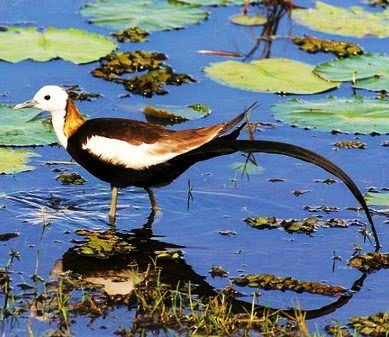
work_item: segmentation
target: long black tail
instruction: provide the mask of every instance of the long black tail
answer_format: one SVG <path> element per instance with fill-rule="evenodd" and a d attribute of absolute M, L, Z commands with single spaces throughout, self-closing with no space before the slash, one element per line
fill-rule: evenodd
<path fill-rule="evenodd" d="M 368 219 L 374 237 L 376 249 L 379 247 L 379 241 L 373 220 L 365 200 L 359 189 L 351 178 L 339 167 L 324 157 L 312 151 L 299 146 L 281 142 L 258 140 L 237 140 L 224 138 L 219 138 L 203 146 L 196 150 L 192 151 L 191 155 L 198 156 L 204 156 L 205 159 L 236 152 L 257 153 L 257 152 L 283 155 L 299 159 L 306 162 L 313 164 L 320 167 L 343 181 L 348 188 L 362 207 Z"/>

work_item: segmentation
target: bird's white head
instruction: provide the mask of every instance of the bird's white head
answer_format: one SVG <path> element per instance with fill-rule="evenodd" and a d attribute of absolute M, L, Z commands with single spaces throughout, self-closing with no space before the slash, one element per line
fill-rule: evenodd
<path fill-rule="evenodd" d="M 23 103 L 17 104 L 13 109 L 17 110 L 30 107 L 39 109 L 50 112 L 51 114 L 60 113 L 65 114 L 66 110 L 67 102 L 69 97 L 66 91 L 62 88 L 58 86 L 52 85 L 48 85 L 41 88 L 35 95 L 32 99 Z"/>
<path fill-rule="evenodd" d="M 17 110 L 25 108 L 37 108 L 51 113 L 51 119 L 54 130 L 55 131 L 59 141 L 67 149 L 67 140 L 77 129 L 84 121 L 73 102 L 65 90 L 59 86 L 51 85 L 47 85 L 40 89 L 31 100 L 16 105 L 13 109 Z"/>

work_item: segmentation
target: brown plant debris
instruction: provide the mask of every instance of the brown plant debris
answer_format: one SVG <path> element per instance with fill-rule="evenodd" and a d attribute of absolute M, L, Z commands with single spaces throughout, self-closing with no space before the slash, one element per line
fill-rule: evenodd
<path fill-rule="evenodd" d="M 324 183 L 328 185 L 331 185 L 335 183 L 338 183 L 338 181 L 334 179 L 330 178 L 325 178 L 327 179 L 315 179 L 314 182 L 320 183 Z"/>
<path fill-rule="evenodd" d="M 135 43 L 140 42 L 146 42 L 147 40 L 147 36 L 149 36 L 148 32 L 138 27 L 133 27 L 113 33 L 112 36 L 119 42 L 131 42 Z"/>
<path fill-rule="evenodd" d="M 156 257 L 156 258 L 161 259 L 165 259 L 174 260 L 181 259 L 183 255 L 183 252 L 179 250 L 164 250 L 158 251 L 159 250 L 155 251 Z"/>
<path fill-rule="evenodd" d="M 169 92 L 162 87 L 165 85 L 173 85 L 177 86 L 184 83 L 195 82 L 189 75 L 175 73 L 172 68 L 164 63 L 167 58 L 165 54 L 156 52 L 138 51 L 132 52 L 122 52 L 114 53 L 100 59 L 100 66 L 92 71 L 92 75 L 103 79 L 109 81 L 115 82 L 123 85 L 127 91 L 150 98 L 155 94 L 163 95 Z M 123 77 L 124 74 L 139 72 L 148 72 L 142 75 L 135 75 L 131 77 Z"/>
<path fill-rule="evenodd" d="M 366 336 L 383 337 L 388 336 L 389 332 L 389 312 L 378 312 L 380 313 L 360 317 L 356 316 L 349 319 L 348 325 L 353 327 L 359 333 Z"/>
<path fill-rule="evenodd" d="M 309 212 L 315 212 L 313 213 L 319 212 L 323 212 L 327 213 L 334 212 L 338 212 L 339 210 L 339 208 L 335 206 L 329 206 L 325 205 L 313 206 L 307 205 L 303 207 L 303 209 L 308 211 Z"/>
<path fill-rule="evenodd" d="M 353 337 L 353 334 L 349 331 L 347 327 L 339 325 L 328 325 L 324 327 L 324 329 L 329 335 L 339 337 Z"/>
<path fill-rule="evenodd" d="M 310 217 L 302 219 L 279 219 L 275 217 L 265 217 L 260 216 L 253 218 L 247 218 L 243 220 L 253 228 L 260 229 L 277 229 L 281 228 L 285 230 L 290 233 L 301 233 L 310 234 L 316 231 L 320 227 L 338 227 L 345 228 L 355 224 L 355 221 L 334 218 L 327 220 L 320 219 L 316 217 Z"/>
<path fill-rule="evenodd" d="M 372 253 L 363 254 L 355 256 L 350 259 L 349 264 L 351 267 L 356 268 L 363 272 L 372 272 L 377 271 L 381 269 L 385 269 L 389 268 L 389 253 L 370 252 Z"/>
<path fill-rule="evenodd" d="M 222 268 L 224 267 L 218 266 L 212 266 L 210 271 L 208 272 L 210 273 L 212 278 L 217 277 L 226 277 L 228 276 L 228 272 L 227 271 Z"/>
<path fill-rule="evenodd" d="M 10 232 L 8 233 L 1 233 L 0 236 L 0 241 L 9 241 L 11 239 L 18 237 L 20 234 L 16 232 Z"/>
<path fill-rule="evenodd" d="M 389 5 L 389 1 L 387 0 L 369 0 L 369 5 L 376 6 L 380 6 L 384 8 L 385 8 Z"/>
<path fill-rule="evenodd" d="M 337 148 L 356 149 L 365 149 L 367 144 L 359 141 L 338 141 L 332 144 Z"/>
<path fill-rule="evenodd" d="M 356 55 L 363 54 L 362 48 L 357 45 L 353 43 L 348 42 L 338 41 L 319 39 L 312 36 L 305 36 L 301 38 L 297 37 L 292 38 L 292 42 L 299 46 L 299 48 L 308 52 L 312 53 L 323 52 L 328 53 L 332 53 L 340 57 L 347 57 L 351 55 Z"/>
<path fill-rule="evenodd" d="M 231 278 L 231 282 L 239 286 L 243 286 L 259 288 L 266 290 L 276 290 L 285 291 L 287 290 L 299 293 L 311 293 L 326 296 L 337 297 L 347 295 L 348 291 L 344 288 L 340 286 L 331 286 L 317 282 L 303 281 L 298 280 L 291 277 L 280 277 L 270 274 L 249 274 L 249 275 Z"/>
<path fill-rule="evenodd" d="M 97 93 L 92 93 L 84 91 L 79 85 L 64 85 L 65 88 L 70 97 L 74 100 L 87 101 L 91 101 L 92 99 L 100 97 L 101 95 Z"/>
<path fill-rule="evenodd" d="M 65 171 L 65 172 L 60 173 L 55 179 L 59 181 L 64 185 L 71 185 L 69 184 L 78 185 L 83 185 L 86 181 L 82 176 L 77 173 L 73 172 L 69 172 Z"/>

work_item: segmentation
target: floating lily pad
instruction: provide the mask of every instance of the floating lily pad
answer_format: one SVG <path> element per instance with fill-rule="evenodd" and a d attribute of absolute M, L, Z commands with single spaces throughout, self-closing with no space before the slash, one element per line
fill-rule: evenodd
<path fill-rule="evenodd" d="M 10 62 L 17 62 L 29 59 L 42 62 L 57 58 L 79 64 L 92 62 L 109 53 L 116 49 L 116 44 L 107 37 L 97 34 L 78 29 L 58 29 L 54 27 L 50 27 L 43 31 L 39 31 L 33 27 L 26 28 L 10 27 L 0 33 L 0 45 L 7 47 L 0 49 L 0 59 Z"/>
<path fill-rule="evenodd" d="M 279 58 L 272 58 L 253 61 L 248 63 L 233 61 L 227 61 L 216 63 L 204 68 L 205 73 L 214 80 L 222 84 L 246 90 L 261 92 L 283 93 L 302 94 L 311 94 L 326 91 L 333 88 L 336 88 L 339 84 L 335 82 L 331 82 L 323 80 L 312 72 L 313 68 L 311 65 L 287 59 Z"/>
<path fill-rule="evenodd" d="M 332 81 L 352 81 L 355 88 L 365 89 L 375 91 L 389 91 L 389 57 L 385 55 L 364 54 L 366 55 L 353 56 L 349 58 L 330 61 L 320 64 L 314 69 L 314 73 L 325 79 Z"/>
<path fill-rule="evenodd" d="M 20 172 L 28 171 L 33 169 L 35 167 L 28 165 L 28 163 L 30 158 L 40 156 L 36 153 L 28 150 L 16 150 L 5 148 L 0 148 L 0 174 L 14 174 Z"/>
<path fill-rule="evenodd" d="M 183 106 L 162 106 L 164 105 L 156 106 L 147 105 L 143 110 L 144 114 L 149 117 L 154 117 L 163 119 L 167 119 L 177 121 L 183 121 L 199 119 L 208 116 L 211 112 L 209 108 L 203 105 L 199 104 L 193 104 L 195 105 L 190 105 L 182 107 Z"/>
<path fill-rule="evenodd" d="M 387 9 L 381 12 L 367 12 L 361 7 L 344 8 L 330 5 L 317 1 L 316 4 L 316 9 L 294 9 L 292 12 L 292 18 L 301 24 L 315 30 L 331 34 L 350 36 L 361 38 L 367 36 L 376 36 L 380 38 L 389 37 L 389 10 Z"/>
<path fill-rule="evenodd" d="M 228 19 L 233 23 L 238 25 L 247 26 L 257 26 L 265 24 L 267 21 L 267 19 L 261 15 L 257 14 L 255 15 L 239 14 L 237 15 L 232 16 Z"/>
<path fill-rule="evenodd" d="M 155 0 L 105 0 L 86 4 L 80 11 L 81 15 L 88 18 L 89 22 L 95 24 L 108 28 L 117 30 L 121 30 L 133 27 L 139 27 L 147 31 L 155 31 L 177 29 L 184 28 L 186 25 L 199 23 L 208 18 L 208 12 L 195 5 Z"/>
<path fill-rule="evenodd" d="M 291 277 L 280 277 L 270 274 L 257 274 L 259 275 L 250 274 L 242 277 L 232 277 L 231 282 L 240 286 L 245 286 L 259 288 L 267 290 L 278 290 L 285 291 L 287 290 L 299 293 L 311 293 L 326 296 L 338 297 L 347 294 L 347 290 L 340 286 L 331 286 L 317 282 L 303 281 L 295 279 Z"/>
<path fill-rule="evenodd" d="M 353 55 L 363 54 L 362 48 L 355 44 L 350 42 L 338 41 L 319 39 L 312 36 L 304 36 L 303 38 L 295 37 L 291 39 L 294 44 L 298 45 L 300 49 L 304 50 L 311 53 L 323 52 L 328 53 L 333 53 L 339 57 L 345 57 Z"/>
<path fill-rule="evenodd" d="M 378 193 L 372 193 L 368 192 L 370 193 L 366 193 L 365 197 L 366 201 L 369 205 L 374 205 L 385 206 L 389 207 L 389 192 L 383 193 L 384 192 Z"/>
<path fill-rule="evenodd" d="M 0 145 L 7 146 L 22 146 L 45 145 L 57 143 L 57 139 L 51 125 L 50 121 L 46 118 L 37 116 L 41 111 L 37 109 L 28 108 L 18 111 L 13 110 L 11 107 L 0 105 Z"/>
<path fill-rule="evenodd" d="M 305 128 L 316 128 L 322 131 L 334 131 L 346 133 L 358 133 L 365 134 L 378 133 L 382 134 L 389 133 L 389 102 L 387 101 L 357 97 L 350 99 L 339 99 L 331 98 L 313 101 L 307 101 L 295 99 L 273 105 L 271 110 L 275 113 L 275 118 L 289 124 Z"/>

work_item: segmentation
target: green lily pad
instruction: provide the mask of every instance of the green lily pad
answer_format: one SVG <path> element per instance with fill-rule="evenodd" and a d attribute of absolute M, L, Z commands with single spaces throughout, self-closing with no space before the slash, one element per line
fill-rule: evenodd
<path fill-rule="evenodd" d="M 211 111 L 208 107 L 198 104 L 183 106 L 164 106 L 162 105 L 158 106 L 154 106 L 148 105 L 142 109 L 146 116 L 179 121 L 193 120 L 203 118 L 209 115 Z"/>
<path fill-rule="evenodd" d="M 336 88 L 339 84 L 335 82 L 330 82 L 322 79 L 313 73 L 313 66 L 303 63 L 287 59 L 279 58 L 267 59 L 258 60 L 247 63 L 232 61 L 227 61 L 214 63 L 210 66 L 204 68 L 204 72 L 212 79 L 222 84 L 240 89 L 261 92 L 304 94 L 311 94 L 326 91 L 333 88 Z"/>
<path fill-rule="evenodd" d="M 375 91 L 389 91 L 389 57 L 385 55 L 367 54 L 364 55 L 352 56 L 348 58 L 325 62 L 319 65 L 314 69 L 314 73 L 327 80 L 334 81 L 352 81 L 355 88 L 365 89 Z"/>
<path fill-rule="evenodd" d="M 0 174 L 14 174 L 20 172 L 28 171 L 33 169 L 35 167 L 27 165 L 30 158 L 40 156 L 36 153 L 28 150 L 16 150 L 5 148 L 0 148 Z"/>
<path fill-rule="evenodd" d="M 37 109 L 28 108 L 18 111 L 13 110 L 11 107 L 0 105 L 0 145 L 5 146 L 24 146 L 47 145 L 57 143 L 57 139 L 50 123 L 48 119 L 43 117 L 37 117 L 41 111 Z"/>
<path fill-rule="evenodd" d="M 275 113 L 275 118 L 289 124 L 305 128 L 316 128 L 322 131 L 334 131 L 346 133 L 358 133 L 365 134 L 378 133 L 382 134 L 389 133 L 389 102 L 387 101 L 357 97 L 350 99 L 339 99 L 331 98 L 313 101 L 307 101 L 295 99 L 273 105 L 271 109 Z"/>
<path fill-rule="evenodd" d="M 385 206 L 389 207 L 389 192 L 383 193 L 371 193 L 369 192 L 364 196 L 366 201 L 369 205 L 374 205 Z"/>
<path fill-rule="evenodd" d="M 238 25 L 247 26 L 256 26 L 265 24 L 267 21 L 267 19 L 261 15 L 258 14 L 256 15 L 239 14 L 237 15 L 232 16 L 228 19 L 233 23 Z"/>
<path fill-rule="evenodd" d="M 367 36 L 375 36 L 380 38 L 389 37 L 389 10 L 387 9 L 381 12 L 367 12 L 361 7 L 352 7 L 348 9 L 330 5 L 317 1 L 316 4 L 316 9 L 294 9 L 292 12 L 292 19 L 303 25 L 315 30 L 331 34 L 350 36 L 360 38 Z"/>
<path fill-rule="evenodd" d="M 54 27 L 50 27 L 43 31 L 39 31 L 33 27 L 26 28 L 10 27 L 5 31 L 0 33 L 0 45 L 8 47 L 0 49 L 0 59 L 13 63 L 29 59 L 42 62 L 57 58 L 79 64 L 92 62 L 109 53 L 116 49 L 116 44 L 107 37 L 97 34 L 78 29 L 58 29 Z"/>
<path fill-rule="evenodd" d="M 153 31 L 168 30 L 184 28 L 186 25 L 199 23 L 208 18 L 208 12 L 195 5 L 190 5 L 182 3 L 154 0 L 105 0 L 86 4 L 80 11 L 81 15 L 88 18 L 90 23 L 96 24 L 108 28 L 118 30 L 134 27 L 138 27 L 148 31 Z"/>

